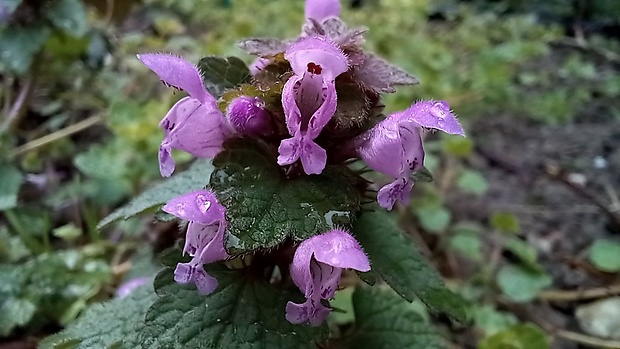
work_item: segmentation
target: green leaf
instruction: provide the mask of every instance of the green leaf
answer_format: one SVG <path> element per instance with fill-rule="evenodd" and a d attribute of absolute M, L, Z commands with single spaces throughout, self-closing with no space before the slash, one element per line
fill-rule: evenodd
<path fill-rule="evenodd" d="M 142 286 L 135 290 L 127 297 L 95 305 L 85 311 L 83 315 L 67 328 L 61 332 L 46 338 L 39 345 L 39 349 L 97 349 L 120 348 L 141 348 L 139 339 L 144 327 L 144 318 L 147 311 L 157 298 L 151 286 Z"/>
<path fill-rule="evenodd" d="M 227 209 L 228 233 L 227 248 L 229 253 L 236 254 L 275 247 L 289 237 L 296 241 L 300 241 L 335 227 L 349 224 L 355 217 L 360 208 L 361 196 L 355 184 L 360 180 L 345 167 L 327 166 L 321 175 L 303 176 L 289 180 L 285 177 L 269 150 L 263 149 L 262 145 L 248 139 L 233 139 L 225 143 L 225 148 L 213 161 L 216 170 L 212 173 L 210 185 L 217 195 L 219 200 Z"/>
<path fill-rule="evenodd" d="M 74 36 L 81 36 L 85 35 L 88 28 L 86 13 L 85 8 L 81 0 L 58 0 L 47 3 L 51 4 L 43 11 L 52 24 L 58 29 L 63 31 L 67 34 Z"/>
<path fill-rule="evenodd" d="M 490 219 L 491 226 L 495 229 L 503 232 L 510 233 L 518 233 L 520 229 L 518 218 L 514 215 L 509 213 L 503 212 L 499 212 L 493 214 Z"/>
<path fill-rule="evenodd" d="M 0 316 L 0 336 L 6 336 L 10 334 L 14 328 L 26 325 L 31 320 L 35 313 L 36 309 L 36 304 L 32 303 L 29 299 L 9 297 L 4 299 L 0 298 L 0 312 L 3 316 Z"/>
<path fill-rule="evenodd" d="M 72 241 L 76 239 L 82 235 L 82 229 L 75 226 L 74 223 L 68 223 L 68 224 L 52 229 L 52 235 L 63 239 L 68 241 Z"/>
<path fill-rule="evenodd" d="M 213 170 L 213 166 L 209 161 L 203 160 L 197 160 L 188 170 L 182 173 L 173 175 L 170 179 L 158 184 L 142 193 L 133 199 L 127 204 L 117 209 L 109 215 L 104 218 L 97 226 L 99 229 L 119 219 L 127 219 L 149 209 L 163 204 L 174 197 L 179 196 L 193 190 L 201 189 L 205 187 Z"/>
<path fill-rule="evenodd" d="M 474 144 L 470 138 L 447 136 L 442 139 L 442 143 L 443 149 L 447 154 L 458 157 L 467 157 L 472 153 Z"/>
<path fill-rule="evenodd" d="M 433 176 L 429 169 L 425 167 L 423 167 L 423 168 L 414 172 L 411 176 L 412 179 L 416 182 L 432 182 L 433 180 Z"/>
<path fill-rule="evenodd" d="M 519 320 L 514 314 L 496 310 L 493 306 L 484 304 L 482 305 L 476 305 L 472 307 L 471 312 L 476 327 L 484 331 L 484 335 L 488 336 L 507 329 L 511 326 L 518 324 Z"/>
<path fill-rule="evenodd" d="M 488 183 L 484 176 L 483 176 L 481 172 L 472 170 L 464 170 L 460 175 L 457 181 L 457 185 L 463 192 L 477 195 L 481 195 L 487 192 L 488 188 Z"/>
<path fill-rule="evenodd" d="M 503 293 L 512 300 L 516 302 L 528 302 L 534 299 L 538 293 L 538 292 L 552 284 L 552 280 L 550 276 L 544 273 L 533 271 L 524 267 L 515 265 L 505 265 L 500 270 L 497 276 L 497 282 Z"/>
<path fill-rule="evenodd" d="M 249 70 L 243 61 L 235 57 L 221 57 L 209 56 L 201 59 L 198 64 L 198 68 L 201 70 L 205 86 L 211 94 L 217 98 L 221 97 L 225 90 L 234 88 L 244 83 L 249 83 L 251 80 L 251 75 Z"/>
<path fill-rule="evenodd" d="M 509 238 L 504 241 L 505 248 L 509 251 L 516 255 L 523 263 L 526 267 L 530 268 L 535 271 L 541 272 L 543 271 L 542 267 L 538 264 L 537 259 L 537 253 L 535 248 L 527 244 L 528 243 L 517 238 Z"/>
<path fill-rule="evenodd" d="M 7 70 L 19 74 L 23 74 L 27 72 L 31 65 L 34 57 L 42 48 L 50 34 L 49 28 L 41 24 L 42 25 L 18 26 L 10 26 L 0 32 L 0 47 L 3 47 L 0 51 L 0 71 Z"/>
<path fill-rule="evenodd" d="M 402 297 L 409 301 L 413 301 L 417 296 L 434 311 L 444 312 L 461 322 L 465 322 L 467 317 L 465 309 L 468 303 L 458 295 L 453 293 L 445 287 L 442 279 L 425 258 L 421 256 L 411 239 L 399 228 L 387 212 L 379 210 L 374 212 L 365 212 L 355 223 L 353 229 L 354 234 L 369 256 L 372 268 Z"/>
<path fill-rule="evenodd" d="M 482 242 L 479 235 L 475 232 L 467 231 L 459 231 L 450 237 L 449 244 L 450 248 L 475 261 L 482 261 Z"/>
<path fill-rule="evenodd" d="M 414 210 L 422 228 L 427 231 L 436 233 L 440 233 L 446 230 L 450 224 L 451 218 L 451 212 L 446 208 L 442 206 L 436 206 L 419 206 L 414 208 Z"/>
<path fill-rule="evenodd" d="M 507 330 L 497 333 L 481 341 L 478 348 L 481 349 L 503 349 L 507 348 L 514 349 L 549 349 L 549 344 L 545 332 L 537 326 L 533 324 L 520 324 L 512 327 Z"/>
<path fill-rule="evenodd" d="M 2 211 L 16 207 L 19 190 L 23 180 L 23 176 L 19 170 L 9 163 L 7 162 L 0 161 L 0 211 Z"/>
<path fill-rule="evenodd" d="M 347 348 L 358 348 L 389 349 L 395 348 L 422 349 L 446 348 L 444 341 L 435 329 L 430 325 L 424 322 L 423 318 L 411 308 L 411 305 L 391 292 L 374 288 L 360 287 L 353 293 L 353 304 L 356 320 L 354 332 L 344 340 Z"/>
<path fill-rule="evenodd" d="M 273 349 L 316 349 L 316 343 L 321 343 L 327 339 L 327 326 L 291 325 L 285 318 L 285 307 L 288 301 L 301 302 L 303 297 L 298 291 L 277 288 L 249 274 L 244 270 L 229 270 L 221 266 L 210 265 L 207 272 L 218 280 L 218 287 L 215 292 L 207 296 L 199 295 L 195 288 L 182 287 L 173 281 L 172 269 L 164 270 L 157 278 L 155 284 L 160 297 L 146 315 L 146 328 L 143 334 L 143 344 L 145 348 L 190 349 L 266 348 Z"/>
<path fill-rule="evenodd" d="M 589 257 L 590 261 L 600 270 L 606 272 L 620 272 L 620 243 L 614 241 L 603 239 L 597 239 L 590 248 Z"/>

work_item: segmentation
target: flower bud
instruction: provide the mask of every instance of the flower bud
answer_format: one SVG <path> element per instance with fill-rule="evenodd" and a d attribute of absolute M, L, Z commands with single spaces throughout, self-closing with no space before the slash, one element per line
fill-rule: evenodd
<path fill-rule="evenodd" d="M 226 111 L 226 116 L 231 127 L 237 132 L 241 134 L 256 135 L 262 135 L 269 134 L 273 129 L 269 113 L 265 107 L 265 103 L 262 99 L 258 97 L 240 96 L 231 102 Z"/>

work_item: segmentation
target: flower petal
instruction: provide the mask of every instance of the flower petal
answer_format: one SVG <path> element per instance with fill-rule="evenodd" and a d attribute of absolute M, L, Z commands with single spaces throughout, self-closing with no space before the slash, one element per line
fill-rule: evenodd
<path fill-rule="evenodd" d="M 370 270 L 370 264 L 368 258 L 359 244 L 346 230 L 340 229 L 334 229 L 325 233 L 313 237 L 308 240 L 312 247 L 315 259 L 320 262 L 337 268 L 348 269 L 354 269 L 362 272 L 366 272 Z"/>
<path fill-rule="evenodd" d="M 160 168 L 163 176 L 171 174 L 174 169 L 174 161 L 169 160 L 170 156 L 170 149 L 179 149 L 187 152 L 197 157 L 211 158 L 221 151 L 224 140 L 231 136 L 232 132 L 225 118 L 217 108 L 209 105 L 201 104 L 197 99 L 186 97 L 177 102 L 169 111 L 160 124 L 166 135 L 162 143 L 162 148 L 160 154 Z"/>
<path fill-rule="evenodd" d="M 175 169 L 175 162 L 173 158 L 172 158 L 170 145 L 166 142 L 164 142 L 160 145 L 158 157 L 159 159 L 159 164 L 160 174 L 164 177 L 170 177 Z"/>
<path fill-rule="evenodd" d="M 298 132 L 298 134 L 292 138 L 282 140 L 280 145 L 278 149 L 279 155 L 277 161 L 280 166 L 289 165 L 293 163 L 299 159 L 301 155 L 301 137 Z"/>
<path fill-rule="evenodd" d="M 188 193 L 175 198 L 169 201 L 163 206 L 162 210 L 185 220 L 206 224 L 211 224 L 225 221 L 225 207 L 219 203 L 214 193 L 207 190 L 200 190 Z"/>
<path fill-rule="evenodd" d="M 250 72 L 253 76 L 259 73 L 260 72 L 271 63 L 271 59 L 266 58 L 258 57 L 250 64 L 249 68 Z"/>
<path fill-rule="evenodd" d="M 302 38 L 290 46 L 285 53 L 285 59 L 289 61 L 293 70 L 296 75 L 302 76 L 304 72 L 309 70 L 325 76 L 324 80 L 333 80 L 339 75 L 347 71 L 349 67 L 349 62 L 345 53 L 334 43 L 325 37 L 320 36 L 308 37 Z"/>
<path fill-rule="evenodd" d="M 391 210 L 396 202 L 399 201 L 405 205 L 408 205 L 410 200 L 410 194 L 414 184 L 410 179 L 406 178 L 399 178 L 391 183 L 384 186 L 380 189 L 377 197 L 379 205 L 387 210 Z"/>
<path fill-rule="evenodd" d="M 398 117 L 413 121 L 421 127 L 440 130 L 449 134 L 453 134 L 465 136 L 465 134 L 456 117 L 452 112 L 449 105 L 446 101 L 436 101 L 430 100 L 416 103 L 406 110 L 398 113 Z"/>
<path fill-rule="evenodd" d="M 328 17 L 337 17 L 340 15 L 341 7 L 340 0 L 307 0 L 305 4 L 305 15 L 307 19 L 312 19 L 321 22 Z"/>
<path fill-rule="evenodd" d="M 157 74 L 160 79 L 165 83 L 169 85 L 185 91 L 192 97 L 203 103 L 217 104 L 215 98 L 206 91 L 202 78 L 196 66 L 179 57 L 174 56 L 170 54 L 150 53 L 137 55 L 138 59 L 150 69 Z"/>
<path fill-rule="evenodd" d="M 300 156 L 303 168 L 306 174 L 320 174 L 326 165 L 327 157 L 326 150 L 319 146 L 313 141 L 307 137 L 303 137 L 301 140 L 300 145 L 301 152 Z"/>
<path fill-rule="evenodd" d="M 286 306 L 286 314 L 285 316 L 288 321 L 293 324 L 301 324 L 307 322 L 309 322 L 312 327 L 320 326 L 325 321 L 331 310 L 320 303 L 320 300 L 316 299 L 307 299 L 305 303 L 299 304 L 288 302 Z"/>

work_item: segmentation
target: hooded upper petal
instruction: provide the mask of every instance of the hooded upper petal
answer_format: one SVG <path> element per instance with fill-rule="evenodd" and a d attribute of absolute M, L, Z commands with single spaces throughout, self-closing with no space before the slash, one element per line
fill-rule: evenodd
<path fill-rule="evenodd" d="M 220 204 L 213 192 L 206 190 L 200 190 L 188 193 L 175 198 L 167 202 L 162 209 L 166 212 L 188 221 L 206 224 L 212 224 L 216 222 L 225 221 L 225 207 Z"/>
<path fill-rule="evenodd" d="M 368 258 L 359 244 L 346 230 L 340 229 L 334 229 L 325 233 L 314 236 L 302 242 L 296 250 L 291 267 L 291 276 L 293 281 L 308 298 L 313 290 L 312 274 L 311 262 L 313 258 L 320 263 L 333 267 L 343 269 L 353 269 L 364 272 L 371 270 Z"/>
<path fill-rule="evenodd" d="M 339 17 L 341 9 L 341 5 L 340 0 L 306 0 L 305 7 L 305 15 L 307 19 L 312 19 L 321 22 L 325 19 L 329 17 Z"/>
<path fill-rule="evenodd" d="M 177 88 L 186 91 L 191 97 L 196 99 L 202 103 L 207 103 L 216 104 L 216 99 L 206 91 L 202 78 L 197 67 L 181 58 L 170 54 L 152 53 L 138 54 L 138 59 L 150 69 L 157 74 L 160 79 L 166 84 Z"/>
<path fill-rule="evenodd" d="M 426 101 L 421 101 L 414 104 L 406 110 L 395 114 L 397 114 L 399 118 L 410 120 L 424 128 L 435 129 L 440 130 L 449 134 L 455 134 L 465 136 L 464 132 L 456 117 L 450 109 L 449 104 L 445 101 L 437 101 L 430 100 Z"/>
<path fill-rule="evenodd" d="M 303 75 L 304 72 L 308 71 L 312 73 L 324 76 L 326 80 L 333 80 L 339 75 L 347 71 L 349 67 L 349 62 L 347 57 L 344 53 L 335 43 L 323 36 L 317 36 L 302 38 L 290 46 L 285 53 L 285 59 L 289 61 L 293 70 L 296 75 Z"/>

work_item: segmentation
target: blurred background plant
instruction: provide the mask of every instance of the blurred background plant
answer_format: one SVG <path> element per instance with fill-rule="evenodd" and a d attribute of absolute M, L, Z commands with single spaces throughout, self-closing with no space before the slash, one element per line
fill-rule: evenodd
<path fill-rule="evenodd" d="M 445 319 L 422 314 L 441 328 L 454 347 L 513 348 L 579 348 L 577 343 L 612 347 L 617 344 L 617 317 L 596 311 L 596 299 L 620 295 L 620 245 L 619 234 L 620 140 L 620 2 L 613 0 L 520 0 L 354 0 L 344 2 L 343 18 L 351 25 L 369 26 L 366 46 L 418 76 L 421 86 L 403 88 L 384 100 L 390 111 L 408 107 L 413 99 L 431 98 L 448 100 L 468 130 L 469 138 L 441 137 L 432 133 L 428 138 L 426 166 L 435 176 L 434 182 L 417 184 L 411 209 L 397 209 L 403 228 L 415 238 L 421 251 L 439 267 L 451 286 L 472 301 L 472 327 L 458 329 Z M 251 62 L 235 45 L 239 38 L 254 36 L 294 37 L 303 21 L 303 1 L 243 0 L 85 0 L 4 0 L 0 2 L 0 62 L 2 114 L 0 136 L 0 342 L 34 347 L 39 339 L 71 323 L 89 305 L 111 298 L 120 283 L 136 276 L 151 276 L 156 268 L 152 255 L 170 246 L 178 236 L 177 227 L 163 216 L 134 218 L 100 230 L 96 226 L 103 217 L 159 179 L 156 154 L 162 136 L 157 123 L 178 97 L 162 86 L 134 59 L 137 52 L 170 51 L 195 61 L 206 55 L 234 55 Z M 339 308 L 350 309 L 350 292 L 340 291 Z M 333 319 L 337 325 L 351 322 L 346 316 Z"/>

